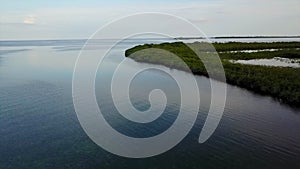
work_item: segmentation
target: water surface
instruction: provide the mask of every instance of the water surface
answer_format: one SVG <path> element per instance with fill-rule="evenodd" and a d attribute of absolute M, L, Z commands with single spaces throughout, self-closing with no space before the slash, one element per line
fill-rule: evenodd
<path fill-rule="evenodd" d="M 91 168 L 135 169 L 148 168 L 198 168 L 258 168 L 271 169 L 300 168 L 300 110 L 283 104 L 267 96 L 263 96 L 235 86 L 228 85 L 228 95 L 224 114 L 219 126 L 211 138 L 203 144 L 198 144 L 198 137 L 205 120 L 210 102 L 209 81 L 206 77 L 197 76 L 201 97 L 201 105 L 197 121 L 189 135 L 178 145 L 171 150 L 161 155 L 145 159 L 131 159 L 119 157 L 106 152 L 90 140 L 82 129 L 77 119 L 73 106 L 71 89 L 73 68 L 80 49 L 84 41 L 65 41 L 39 41 L 1 42 L 0 67 L 0 168 Z M 152 42 L 158 43 L 162 40 L 149 40 L 145 39 L 123 42 L 108 54 L 105 64 L 98 71 L 96 82 L 96 93 L 98 101 L 109 123 L 117 130 L 130 136 L 141 137 L 149 137 L 162 132 L 168 128 L 177 117 L 180 97 L 178 87 L 172 78 L 165 73 L 152 70 L 141 73 L 132 83 L 130 94 L 132 102 L 137 109 L 144 110 L 149 109 L 148 94 L 152 89 L 159 88 L 165 91 L 168 99 L 167 107 L 163 115 L 157 120 L 152 123 L 142 125 L 131 122 L 120 116 L 113 105 L 109 91 L 109 85 L 114 68 L 120 60 L 124 59 L 124 50 L 135 45 Z M 132 61 L 127 64 L 127 69 L 140 69 L 145 65 Z M 194 78 L 191 74 L 175 70 L 169 70 L 171 74 L 175 73 L 184 78 Z M 106 41 L 99 41 L 101 45 L 106 46 Z"/>
<path fill-rule="evenodd" d="M 230 62 L 235 63 L 245 64 L 252 65 L 270 66 L 281 67 L 288 67 L 299 68 L 300 66 L 300 59 L 293 59 L 277 57 L 273 57 L 275 58 L 267 59 L 259 59 L 241 60 L 230 60 Z"/>

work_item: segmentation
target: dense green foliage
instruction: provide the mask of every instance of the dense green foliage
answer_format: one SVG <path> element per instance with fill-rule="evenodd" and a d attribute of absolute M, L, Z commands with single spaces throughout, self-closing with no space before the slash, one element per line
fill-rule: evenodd
<path fill-rule="evenodd" d="M 283 101 L 284 102 L 299 106 L 300 100 L 300 68 L 261 66 L 238 64 L 229 62 L 229 60 L 244 59 L 254 59 L 280 57 L 287 58 L 300 58 L 299 42 L 258 43 L 243 43 L 233 42 L 231 43 L 217 43 L 213 44 L 215 48 L 219 53 L 225 72 L 227 82 L 242 87 L 264 94 L 271 95 Z M 158 52 L 154 53 L 149 50 L 142 50 L 145 49 L 154 48 L 166 50 L 176 55 L 186 63 L 194 74 L 203 75 L 207 76 L 207 72 L 204 65 L 196 54 L 188 46 L 192 46 L 197 47 L 198 52 L 200 52 L 203 58 L 208 58 L 216 53 L 209 44 L 202 43 L 198 42 L 186 45 L 180 42 L 174 42 L 176 43 L 150 44 L 137 46 L 127 50 L 125 53 L 126 57 L 129 57 L 139 62 L 145 62 L 149 63 L 160 64 L 185 71 L 186 67 L 182 63 L 177 61 L 171 55 L 163 54 Z M 261 49 L 281 49 L 277 51 L 263 51 L 251 53 L 239 52 L 232 53 L 228 51 L 251 50 L 259 50 Z M 216 75 L 218 70 L 215 71 Z"/>
<path fill-rule="evenodd" d="M 245 50 L 249 50 L 268 49 L 291 49 L 300 48 L 300 43 L 298 42 L 276 42 L 268 43 L 262 42 L 260 43 L 256 42 L 250 43 L 234 42 L 230 42 L 228 43 L 215 43 L 213 44 L 215 48 L 218 52 L 223 51 L 228 51 Z"/>

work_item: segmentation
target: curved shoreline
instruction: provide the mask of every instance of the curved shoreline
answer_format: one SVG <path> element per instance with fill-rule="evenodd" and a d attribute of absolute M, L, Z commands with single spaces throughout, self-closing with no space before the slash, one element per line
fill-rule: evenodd
<path fill-rule="evenodd" d="M 250 60 L 248 59 L 271 58 L 280 56 L 287 58 L 300 58 L 300 51 L 294 48 L 299 48 L 300 42 L 287 42 L 265 43 L 239 43 L 234 42 L 230 43 L 222 43 L 224 44 L 217 43 L 213 44 L 218 52 L 228 51 L 233 49 L 238 50 L 253 49 L 282 48 L 286 48 L 285 50 L 275 51 L 267 51 L 252 53 L 244 53 L 240 52 L 234 53 L 218 53 L 222 61 L 226 76 L 227 83 L 241 87 L 255 92 L 260 94 L 272 96 L 282 102 L 289 104 L 289 105 L 299 107 L 300 103 L 300 69 L 298 68 L 265 66 L 249 65 L 230 63 L 228 59 L 243 59 Z M 203 75 L 207 77 L 208 75 L 200 59 L 183 43 L 177 42 L 173 43 L 152 44 L 138 45 L 125 51 L 125 56 L 131 58 L 136 61 L 140 62 L 163 65 L 170 68 L 186 71 L 180 64 L 172 62 L 172 59 L 160 59 L 165 56 L 158 54 L 154 55 L 148 52 L 143 52 L 142 49 L 155 48 L 164 49 L 180 57 L 189 67 L 192 73 L 196 75 Z M 193 44 L 197 44 L 201 45 L 202 43 L 197 42 Z"/>

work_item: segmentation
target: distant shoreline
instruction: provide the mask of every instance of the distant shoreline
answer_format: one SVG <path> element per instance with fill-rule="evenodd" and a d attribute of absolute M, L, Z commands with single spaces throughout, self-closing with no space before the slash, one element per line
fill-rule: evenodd
<path fill-rule="evenodd" d="M 177 40 L 181 40 L 198 39 L 208 39 L 206 38 L 211 39 L 262 39 L 260 38 L 269 39 L 281 39 L 281 38 L 285 39 L 289 39 L 300 38 L 299 34 L 294 36 L 220 36 L 204 37 L 179 37 L 173 38 Z"/>
<path fill-rule="evenodd" d="M 183 40 L 202 39 L 294 39 L 299 38 L 300 40 L 300 35 L 289 35 L 287 36 L 283 35 L 269 36 L 265 35 L 257 36 L 252 36 L 248 35 L 250 36 L 217 36 L 199 37 L 183 37 L 165 38 L 166 39 Z M 0 39 L 0 42 L 26 42 L 45 41 L 86 41 L 90 39 L 81 38 L 75 39 L 65 39 L 61 38 L 63 39 L 18 39 Z M 130 40 L 135 40 L 156 39 L 165 39 L 163 38 L 133 38 Z M 115 38 L 107 38 L 105 39 L 92 39 L 95 40 L 115 40 Z M 0 46 L 2 45 L 1 43 Z"/>

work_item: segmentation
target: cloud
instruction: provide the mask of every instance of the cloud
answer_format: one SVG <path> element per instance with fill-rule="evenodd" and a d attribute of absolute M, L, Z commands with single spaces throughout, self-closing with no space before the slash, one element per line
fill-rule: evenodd
<path fill-rule="evenodd" d="M 198 1 L 165 3 L 169 5 L 164 5 L 157 3 L 153 3 L 149 4 L 141 3 L 137 5 L 127 4 L 111 4 L 88 6 L 75 6 L 43 7 L 22 11 L 16 10 L 8 11 L 0 10 L 0 26 L 1 28 L 0 39 L 45 39 L 68 38 L 87 38 L 102 26 L 117 18 L 140 12 L 160 12 L 172 14 L 180 17 L 185 18 L 197 26 L 208 35 L 212 36 L 221 35 L 280 35 L 284 34 L 291 35 L 299 35 L 300 25 L 299 19 L 300 13 L 299 8 L 300 0 L 267 0 L 263 1 L 259 0 L 220 0 L 210 1 L 204 0 Z"/>
<path fill-rule="evenodd" d="M 23 21 L 24 24 L 35 24 L 36 22 L 36 17 L 33 15 L 29 15 L 25 17 Z"/>

